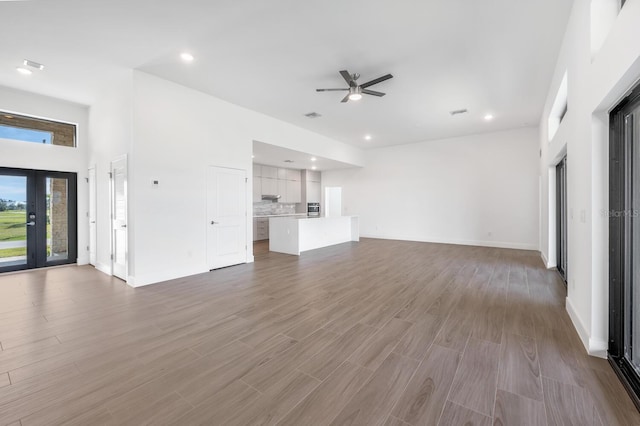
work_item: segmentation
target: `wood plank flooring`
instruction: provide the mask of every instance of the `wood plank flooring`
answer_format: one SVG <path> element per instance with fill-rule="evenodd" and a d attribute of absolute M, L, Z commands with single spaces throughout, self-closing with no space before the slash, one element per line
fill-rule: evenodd
<path fill-rule="evenodd" d="M 304 253 L 301 257 L 270 253 L 266 242 L 255 244 L 255 262 L 134 290 L 90 267 L 69 266 L 0 276 L 0 425 L 346 425 L 625 425 L 640 425 L 640 416 L 606 361 L 587 356 L 564 309 L 565 289 L 556 273 L 544 269 L 537 252 L 369 239 Z"/>

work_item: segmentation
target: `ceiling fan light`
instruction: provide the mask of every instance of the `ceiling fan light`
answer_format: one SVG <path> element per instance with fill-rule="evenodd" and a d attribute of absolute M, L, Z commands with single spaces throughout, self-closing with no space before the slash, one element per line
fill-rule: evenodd
<path fill-rule="evenodd" d="M 349 100 L 353 101 L 357 101 L 361 99 L 362 97 L 363 96 L 359 93 L 351 93 L 349 96 Z"/>

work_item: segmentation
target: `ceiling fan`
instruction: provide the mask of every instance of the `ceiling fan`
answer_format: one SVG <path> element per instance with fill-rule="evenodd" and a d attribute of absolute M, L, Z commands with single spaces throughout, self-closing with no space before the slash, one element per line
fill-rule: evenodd
<path fill-rule="evenodd" d="M 340 101 L 344 103 L 350 100 L 355 101 L 362 99 L 362 94 L 366 94 L 381 97 L 385 95 L 385 93 L 380 92 L 367 89 L 369 87 L 394 77 L 390 74 L 388 74 L 360 85 L 356 82 L 361 75 L 357 73 L 350 74 L 347 70 L 338 71 L 350 87 L 346 88 L 320 89 L 316 89 L 317 92 L 334 91 L 348 91 L 349 93 Z"/>

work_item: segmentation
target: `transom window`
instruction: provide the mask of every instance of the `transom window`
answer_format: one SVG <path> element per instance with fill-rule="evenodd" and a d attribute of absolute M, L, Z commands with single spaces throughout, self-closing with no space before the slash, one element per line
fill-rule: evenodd
<path fill-rule="evenodd" d="M 11 113 L 0 111 L 0 141 L 5 140 L 34 143 L 72 147 L 76 147 L 76 126 L 72 124 L 58 122 L 18 115 Z"/>

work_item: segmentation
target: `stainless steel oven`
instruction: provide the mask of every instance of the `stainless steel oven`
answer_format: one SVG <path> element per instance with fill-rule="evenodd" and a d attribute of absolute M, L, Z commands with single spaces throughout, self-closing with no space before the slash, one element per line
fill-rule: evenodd
<path fill-rule="evenodd" d="M 320 203 L 308 203 L 307 206 L 307 215 L 310 216 L 320 216 Z"/>

